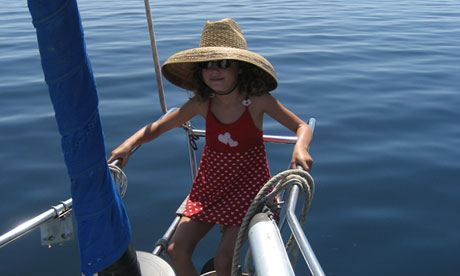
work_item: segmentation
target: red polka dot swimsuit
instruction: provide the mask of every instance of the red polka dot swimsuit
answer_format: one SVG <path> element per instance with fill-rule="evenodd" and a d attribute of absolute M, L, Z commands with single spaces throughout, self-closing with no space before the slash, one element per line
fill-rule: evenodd
<path fill-rule="evenodd" d="M 236 226 L 241 225 L 248 208 L 261 187 L 271 178 L 270 174 L 263 139 L 263 131 L 257 128 L 247 106 L 241 117 L 235 122 L 231 124 L 221 124 L 210 110 L 211 100 L 209 100 L 206 122 L 206 140 L 197 174 L 193 182 L 192 188 L 182 215 L 205 222 Z"/>

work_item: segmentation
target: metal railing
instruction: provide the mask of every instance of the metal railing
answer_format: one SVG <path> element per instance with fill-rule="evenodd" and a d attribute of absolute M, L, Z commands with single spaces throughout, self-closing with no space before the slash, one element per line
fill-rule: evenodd
<path fill-rule="evenodd" d="M 58 218 L 65 213 L 72 209 L 72 200 L 71 198 L 65 201 L 64 201 L 39 215 L 23 223 L 6 233 L 0 236 L 0 248 L 13 241 L 23 236 L 44 224 L 54 220 Z"/>
<path fill-rule="evenodd" d="M 297 217 L 295 214 L 296 205 L 299 193 L 299 187 L 294 184 L 290 191 L 287 201 L 286 208 L 287 208 L 286 213 L 288 224 L 291 230 L 303 256 L 313 276 L 321 276 L 325 275 L 315 254 L 309 243 L 307 238 Z"/>

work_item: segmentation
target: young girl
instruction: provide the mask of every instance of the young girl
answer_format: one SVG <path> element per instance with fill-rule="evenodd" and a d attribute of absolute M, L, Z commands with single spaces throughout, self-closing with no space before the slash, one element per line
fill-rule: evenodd
<path fill-rule="evenodd" d="M 142 128 L 124 142 L 112 152 L 109 162 L 121 158 L 123 168 L 126 164 L 131 151 L 134 147 L 152 140 L 171 129 L 180 126 L 196 115 L 201 115 L 206 121 L 206 139 L 197 175 L 193 182 L 185 210 L 168 248 L 177 276 L 198 275 L 192 263 L 192 254 L 195 247 L 205 234 L 217 223 L 223 226 L 222 237 L 215 254 L 214 264 L 219 276 L 230 275 L 234 248 L 240 225 L 251 202 L 262 186 L 270 179 L 270 175 L 263 140 L 263 117 L 265 113 L 295 133 L 298 139 L 294 147 L 290 167 L 295 168 L 299 165 L 308 171 L 312 165 L 312 159 L 307 151 L 312 137 L 312 131 L 309 126 L 277 101 L 269 92 L 277 87 L 277 79 L 273 66 L 262 56 L 247 50 L 246 41 L 237 23 L 231 19 L 225 19 L 215 22 L 207 21 L 204 27 L 198 48 L 182 51 L 170 57 L 162 67 L 162 72 L 166 79 L 180 87 L 194 92 L 194 96 L 181 107 L 165 117 Z"/>

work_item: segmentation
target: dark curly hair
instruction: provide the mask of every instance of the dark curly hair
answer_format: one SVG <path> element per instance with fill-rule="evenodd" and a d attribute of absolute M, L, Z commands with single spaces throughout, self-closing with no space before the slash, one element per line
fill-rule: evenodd
<path fill-rule="evenodd" d="M 237 62 L 239 66 L 238 85 L 239 93 L 244 94 L 248 96 L 256 96 L 261 95 L 269 91 L 265 78 L 266 76 L 262 70 L 252 64 L 240 61 Z M 203 101 L 207 100 L 214 91 L 209 87 L 205 84 L 202 78 L 201 68 L 196 64 L 193 68 L 193 79 L 192 81 L 194 88 L 192 91 L 199 99 Z"/>

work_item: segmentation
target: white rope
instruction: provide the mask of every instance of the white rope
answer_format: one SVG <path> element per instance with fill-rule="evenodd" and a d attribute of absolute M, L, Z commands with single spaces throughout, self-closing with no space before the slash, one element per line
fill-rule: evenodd
<path fill-rule="evenodd" d="M 122 170 L 122 169 L 117 166 L 112 164 L 108 164 L 109 169 L 115 184 L 116 184 L 119 190 L 121 197 L 124 197 L 125 194 L 127 189 L 127 185 L 128 183 L 127 178 L 125 174 Z"/>
<path fill-rule="evenodd" d="M 246 214 L 240 229 L 234 251 L 232 265 L 232 276 L 241 276 L 238 265 L 241 249 L 247 238 L 247 234 L 249 223 L 253 216 L 258 212 L 260 212 L 261 204 L 264 203 L 267 205 L 273 204 L 277 204 L 274 200 L 275 197 L 284 190 L 289 188 L 297 184 L 304 195 L 304 203 L 300 214 L 299 221 L 302 226 L 305 223 L 311 201 L 314 191 L 314 180 L 308 172 L 298 169 L 291 169 L 280 173 L 270 179 L 260 190 L 251 204 Z M 290 261 L 294 266 L 298 251 L 298 249 L 293 235 L 292 233 L 286 245 L 286 251 L 291 254 Z M 245 268 L 250 271 L 248 263 L 246 263 Z M 274 187 L 275 187 L 273 191 L 269 191 Z M 248 255 L 246 259 L 248 261 Z"/>

